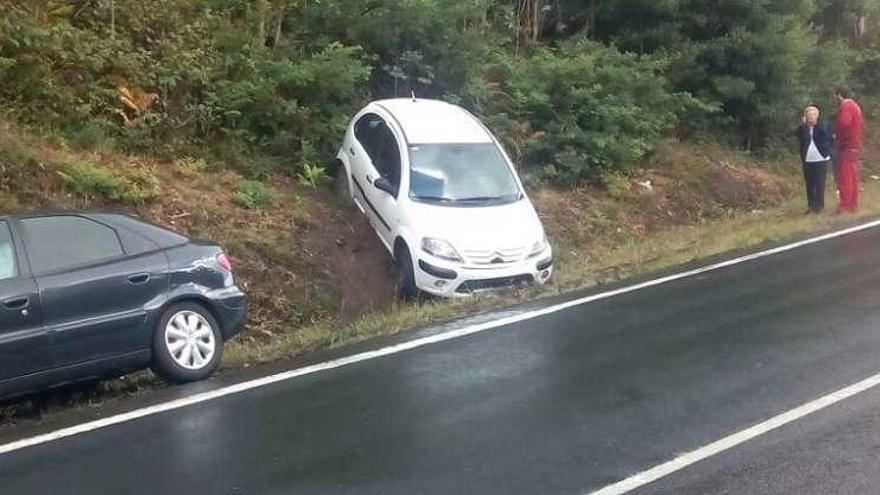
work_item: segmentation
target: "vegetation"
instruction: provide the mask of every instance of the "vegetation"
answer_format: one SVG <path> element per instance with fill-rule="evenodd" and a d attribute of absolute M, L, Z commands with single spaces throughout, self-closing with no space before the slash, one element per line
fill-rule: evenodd
<path fill-rule="evenodd" d="M 69 188 L 74 192 L 89 199 L 97 197 L 102 197 L 125 204 L 133 205 L 145 203 L 155 198 L 160 192 L 159 180 L 146 168 L 136 167 L 127 168 L 121 172 L 115 172 L 107 168 L 98 167 L 90 163 L 82 162 L 65 165 L 58 173 Z"/>
<path fill-rule="evenodd" d="M 712 108 L 687 94 L 671 92 L 662 74 L 666 69 L 664 61 L 618 51 L 594 42 L 569 42 L 552 49 L 537 49 L 529 58 L 499 55 L 496 64 L 487 66 L 483 73 L 475 76 L 467 90 L 475 108 L 504 139 L 517 162 L 539 177 L 554 180 L 572 180 L 595 177 L 603 171 L 622 170 L 638 164 L 651 150 L 653 145 L 673 132 L 681 117 L 690 112 L 712 112 Z"/>
<path fill-rule="evenodd" d="M 831 108 L 831 87 L 846 82 L 867 93 L 877 91 L 880 39 L 877 35 L 878 4 L 869 0 L 661 0 L 378 0 L 353 6 L 348 0 L 264 0 L 8 0 L 0 3 L 0 103 L 19 120 L 60 131 L 80 146 L 102 143 L 159 156 L 206 155 L 256 178 L 279 172 L 315 185 L 323 180 L 316 169 L 330 157 L 351 112 L 369 98 L 415 94 L 461 101 L 488 120 L 529 175 L 557 182 L 601 181 L 603 171 L 622 171 L 650 158 L 657 145 L 668 137 L 710 133 L 750 150 L 768 149 L 783 141 L 800 108 L 811 102 Z"/>
<path fill-rule="evenodd" d="M 271 187 L 257 181 L 250 180 L 246 180 L 240 182 L 233 194 L 233 198 L 236 203 L 248 209 L 260 209 L 268 207 L 272 205 L 277 195 L 276 191 Z"/>

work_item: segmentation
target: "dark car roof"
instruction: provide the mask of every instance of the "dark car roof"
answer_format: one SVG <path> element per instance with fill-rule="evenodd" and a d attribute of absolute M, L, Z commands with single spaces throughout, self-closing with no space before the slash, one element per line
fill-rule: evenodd
<path fill-rule="evenodd" d="M 189 238 L 165 228 L 126 214 L 110 212 L 64 211 L 58 212 L 33 212 L 0 216 L 0 220 L 5 218 L 20 219 L 53 216 L 80 216 L 109 225 L 115 228 L 127 231 L 148 239 L 162 248 L 177 246 L 189 242 Z"/>

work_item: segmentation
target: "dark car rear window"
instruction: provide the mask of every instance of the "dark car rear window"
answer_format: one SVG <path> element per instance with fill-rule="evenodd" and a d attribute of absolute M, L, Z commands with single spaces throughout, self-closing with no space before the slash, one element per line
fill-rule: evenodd
<path fill-rule="evenodd" d="M 29 258 L 35 271 L 39 273 L 47 273 L 85 265 L 122 256 L 123 252 L 120 240 L 115 230 L 105 225 L 83 217 L 70 215 L 27 218 L 21 221 L 26 237 Z"/>
<path fill-rule="evenodd" d="M 92 214 L 88 217 L 107 223 L 124 230 L 137 235 L 146 240 L 150 244 L 143 244 L 141 248 L 135 248 L 129 249 L 128 244 L 137 242 L 134 239 L 130 240 L 125 238 L 121 229 L 120 232 L 126 245 L 126 250 L 131 254 L 135 254 L 148 250 L 146 246 L 152 244 L 156 245 L 161 248 L 166 248 L 181 245 L 188 242 L 188 238 L 167 229 L 123 215 L 117 214 Z"/>

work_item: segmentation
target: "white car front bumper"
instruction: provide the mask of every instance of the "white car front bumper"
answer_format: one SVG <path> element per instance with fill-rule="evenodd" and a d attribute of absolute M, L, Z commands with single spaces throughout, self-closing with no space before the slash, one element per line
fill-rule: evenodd
<path fill-rule="evenodd" d="M 518 262 L 493 265 L 475 265 L 445 260 L 423 252 L 416 253 L 413 263 L 416 285 L 420 290 L 441 297 L 465 297 L 475 293 L 524 285 L 544 284 L 552 277 L 552 251 L 549 247 L 541 254 Z"/>

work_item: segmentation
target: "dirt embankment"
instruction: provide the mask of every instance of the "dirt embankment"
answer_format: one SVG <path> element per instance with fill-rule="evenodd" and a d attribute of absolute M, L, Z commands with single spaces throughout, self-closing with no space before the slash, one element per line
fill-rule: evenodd
<path fill-rule="evenodd" d="M 799 191 L 800 183 L 791 170 L 773 173 L 761 168 L 745 156 L 725 150 L 717 145 L 682 145 L 665 152 L 651 168 L 637 171 L 625 179 L 624 187 L 618 186 L 615 196 L 594 188 L 563 189 L 545 188 L 532 193 L 551 241 L 585 263 L 589 263 L 593 252 L 602 249 L 607 250 L 664 230 L 672 226 L 700 224 L 718 218 L 780 205 Z"/>
<path fill-rule="evenodd" d="M 328 318 L 347 321 L 371 311 L 383 309 L 392 302 L 391 265 L 390 258 L 366 221 L 356 210 L 339 207 L 329 190 L 305 187 L 283 178 L 275 178 L 271 182 L 279 194 L 274 206 L 257 211 L 241 208 L 231 200 L 229 192 L 240 178 L 228 173 L 202 176 L 188 180 L 177 176 L 174 170 L 160 166 L 156 174 L 162 178 L 165 193 L 153 203 L 138 208 L 138 214 L 193 236 L 214 239 L 230 250 L 237 273 L 249 297 L 252 314 L 248 327 L 242 336 L 244 341 L 274 338 L 278 333 L 295 331 L 297 327 Z"/>

